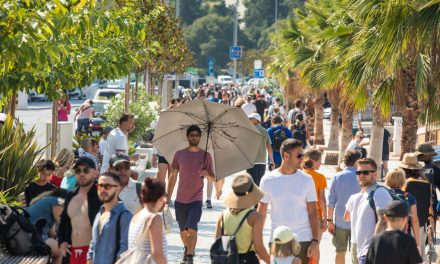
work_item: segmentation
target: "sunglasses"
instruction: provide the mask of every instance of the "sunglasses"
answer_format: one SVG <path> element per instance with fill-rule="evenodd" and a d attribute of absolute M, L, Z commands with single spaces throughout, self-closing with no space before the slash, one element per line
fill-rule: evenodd
<path fill-rule="evenodd" d="M 114 187 L 118 187 L 118 185 L 106 184 L 98 184 L 97 187 L 98 190 L 101 191 L 103 189 L 107 191 L 108 191 Z"/>
<path fill-rule="evenodd" d="M 83 172 L 83 173 L 87 174 L 91 171 L 90 170 L 89 168 L 85 168 L 82 170 L 79 168 L 77 168 L 74 170 L 75 174 L 79 174 Z"/>
<path fill-rule="evenodd" d="M 360 174 L 364 175 L 368 175 L 368 174 L 376 171 L 373 170 L 366 170 L 362 171 L 356 171 L 356 175 L 362 175 Z"/>
<path fill-rule="evenodd" d="M 130 165 L 122 165 L 120 166 L 116 166 L 115 169 L 117 171 L 126 170 L 130 170 Z"/>
<path fill-rule="evenodd" d="M 296 159 L 301 159 L 306 155 L 304 153 L 299 153 L 296 157 L 298 158 Z"/>

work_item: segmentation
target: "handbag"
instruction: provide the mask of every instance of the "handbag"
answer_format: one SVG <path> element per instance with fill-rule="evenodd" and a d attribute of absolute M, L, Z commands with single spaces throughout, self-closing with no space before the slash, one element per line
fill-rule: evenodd
<path fill-rule="evenodd" d="M 125 251 L 115 263 L 116 264 L 156 264 L 155 260 L 151 254 L 146 254 L 146 253 L 142 248 L 142 244 L 145 239 L 145 234 L 147 234 L 150 225 L 152 220 L 154 217 L 154 215 L 147 218 L 147 219 L 144 223 L 142 228 L 143 232 L 140 233 L 136 239 L 134 248 Z"/>
<path fill-rule="evenodd" d="M 168 235 L 171 232 L 173 223 L 173 217 L 168 205 L 167 204 L 164 208 L 163 213 L 163 221 L 164 223 L 165 231 Z"/>

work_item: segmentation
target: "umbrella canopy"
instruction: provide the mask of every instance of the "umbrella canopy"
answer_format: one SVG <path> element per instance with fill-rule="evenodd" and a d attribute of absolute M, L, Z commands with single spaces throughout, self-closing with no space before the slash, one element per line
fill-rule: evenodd
<path fill-rule="evenodd" d="M 152 143 L 170 163 L 173 161 L 174 155 L 178 150 L 185 148 L 189 146 L 186 135 L 187 128 L 192 125 L 196 125 L 200 127 L 202 131 L 202 135 L 199 145 L 200 148 L 209 152 L 213 160 L 216 178 L 218 180 L 235 173 L 252 167 L 255 163 L 259 148 L 263 142 L 263 137 L 258 130 L 252 123 L 241 108 L 232 107 L 222 104 L 211 102 L 205 99 L 197 99 L 177 107 L 161 112 Z"/>

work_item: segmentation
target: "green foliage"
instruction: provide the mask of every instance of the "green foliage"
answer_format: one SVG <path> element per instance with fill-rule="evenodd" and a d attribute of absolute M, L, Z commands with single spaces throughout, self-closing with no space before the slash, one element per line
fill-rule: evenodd
<path fill-rule="evenodd" d="M 129 106 L 129 112 L 135 116 L 135 128 L 129 135 L 129 139 L 137 143 L 139 143 L 147 133 L 149 130 L 151 122 L 158 116 L 159 106 L 157 98 L 150 96 L 146 94 L 145 90 L 139 90 L 137 101 L 130 101 Z M 113 98 L 107 108 L 105 115 L 107 120 L 106 124 L 114 127 L 118 126 L 119 119 L 124 112 L 124 95 L 122 94 Z"/>
<path fill-rule="evenodd" d="M 36 177 L 36 172 L 33 165 L 42 155 L 46 147 L 39 147 L 35 139 L 35 130 L 33 127 L 29 132 L 25 132 L 23 128 L 23 124 L 19 122 L 15 122 L 12 118 L 8 116 L 4 125 L 0 127 L 0 147 L 3 151 L 0 161 L 0 190 L 3 190 L 3 197 L 16 197 L 23 191 L 25 186 Z"/>
<path fill-rule="evenodd" d="M 182 22 L 184 26 L 190 25 L 197 19 L 206 15 L 207 13 L 207 9 L 203 4 L 204 0 L 186 0 L 181 2 L 180 9 L 180 16 L 182 20 Z"/>
<path fill-rule="evenodd" d="M 80 148 L 80 143 L 83 139 L 87 138 L 91 138 L 96 139 L 99 143 L 100 139 L 100 136 L 91 136 L 87 134 L 84 133 L 74 134 L 72 146 L 73 150 L 78 150 L 76 149 Z"/>

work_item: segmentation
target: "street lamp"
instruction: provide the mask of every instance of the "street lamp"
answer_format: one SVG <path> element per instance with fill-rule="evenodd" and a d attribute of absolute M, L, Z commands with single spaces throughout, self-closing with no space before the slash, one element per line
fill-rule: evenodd
<path fill-rule="evenodd" d="M 238 5 L 238 0 L 235 1 L 234 12 L 234 19 L 233 38 L 233 46 L 235 47 L 237 46 L 237 42 L 238 26 L 238 11 L 237 13 Z M 233 60 L 233 84 L 236 84 L 237 63 L 237 59 L 235 57 Z"/>

